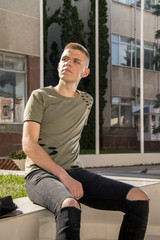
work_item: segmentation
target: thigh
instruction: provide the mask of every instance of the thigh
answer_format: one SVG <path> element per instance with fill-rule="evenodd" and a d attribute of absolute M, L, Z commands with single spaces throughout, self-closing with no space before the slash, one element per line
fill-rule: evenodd
<path fill-rule="evenodd" d="M 57 177 L 43 170 L 37 170 L 26 177 L 26 187 L 27 193 L 30 199 L 35 203 L 47 208 L 48 209 L 56 215 L 58 215 L 57 214 L 61 207 L 62 202 L 67 198 L 73 197 L 66 187 L 61 183 Z"/>
<path fill-rule="evenodd" d="M 76 170 L 72 170 L 68 173 L 74 178 L 82 183 L 84 191 L 84 197 L 79 201 L 82 203 L 94 208 L 106 210 L 115 210 L 124 211 L 124 207 L 126 200 L 126 196 L 129 191 L 135 186 L 118 181 L 112 179 L 89 171 L 84 169 L 78 169 Z"/>

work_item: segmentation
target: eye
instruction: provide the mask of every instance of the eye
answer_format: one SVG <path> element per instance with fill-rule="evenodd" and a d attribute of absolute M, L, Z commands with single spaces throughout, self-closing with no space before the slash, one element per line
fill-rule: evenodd
<path fill-rule="evenodd" d="M 63 61 L 65 62 L 68 61 L 68 57 L 63 57 L 62 60 Z"/>
<path fill-rule="evenodd" d="M 77 59 L 75 59 L 74 62 L 78 64 L 80 64 L 80 61 Z"/>

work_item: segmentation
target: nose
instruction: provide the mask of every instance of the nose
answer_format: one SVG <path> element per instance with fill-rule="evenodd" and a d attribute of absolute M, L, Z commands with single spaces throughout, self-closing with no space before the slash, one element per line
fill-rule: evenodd
<path fill-rule="evenodd" d="M 71 59 L 68 59 L 65 64 L 69 66 L 71 66 Z"/>

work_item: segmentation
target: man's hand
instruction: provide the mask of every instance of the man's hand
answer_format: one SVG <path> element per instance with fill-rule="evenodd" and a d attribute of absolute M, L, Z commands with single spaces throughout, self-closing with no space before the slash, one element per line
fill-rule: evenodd
<path fill-rule="evenodd" d="M 61 180 L 61 181 L 66 187 L 73 196 L 78 200 L 83 197 L 83 189 L 82 184 L 78 181 L 74 179 L 67 174 L 67 171 L 64 177 L 64 175 L 63 175 L 60 180 Z"/>

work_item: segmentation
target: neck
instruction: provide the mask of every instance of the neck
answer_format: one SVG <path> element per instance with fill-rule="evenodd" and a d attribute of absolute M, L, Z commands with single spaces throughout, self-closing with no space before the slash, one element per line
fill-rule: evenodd
<path fill-rule="evenodd" d="M 78 94 L 77 90 L 76 92 L 77 88 L 77 85 L 76 84 L 72 84 L 64 83 L 66 82 L 60 80 L 57 86 L 54 87 L 54 88 L 57 92 L 63 96 L 68 97 L 76 97 Z"/>

